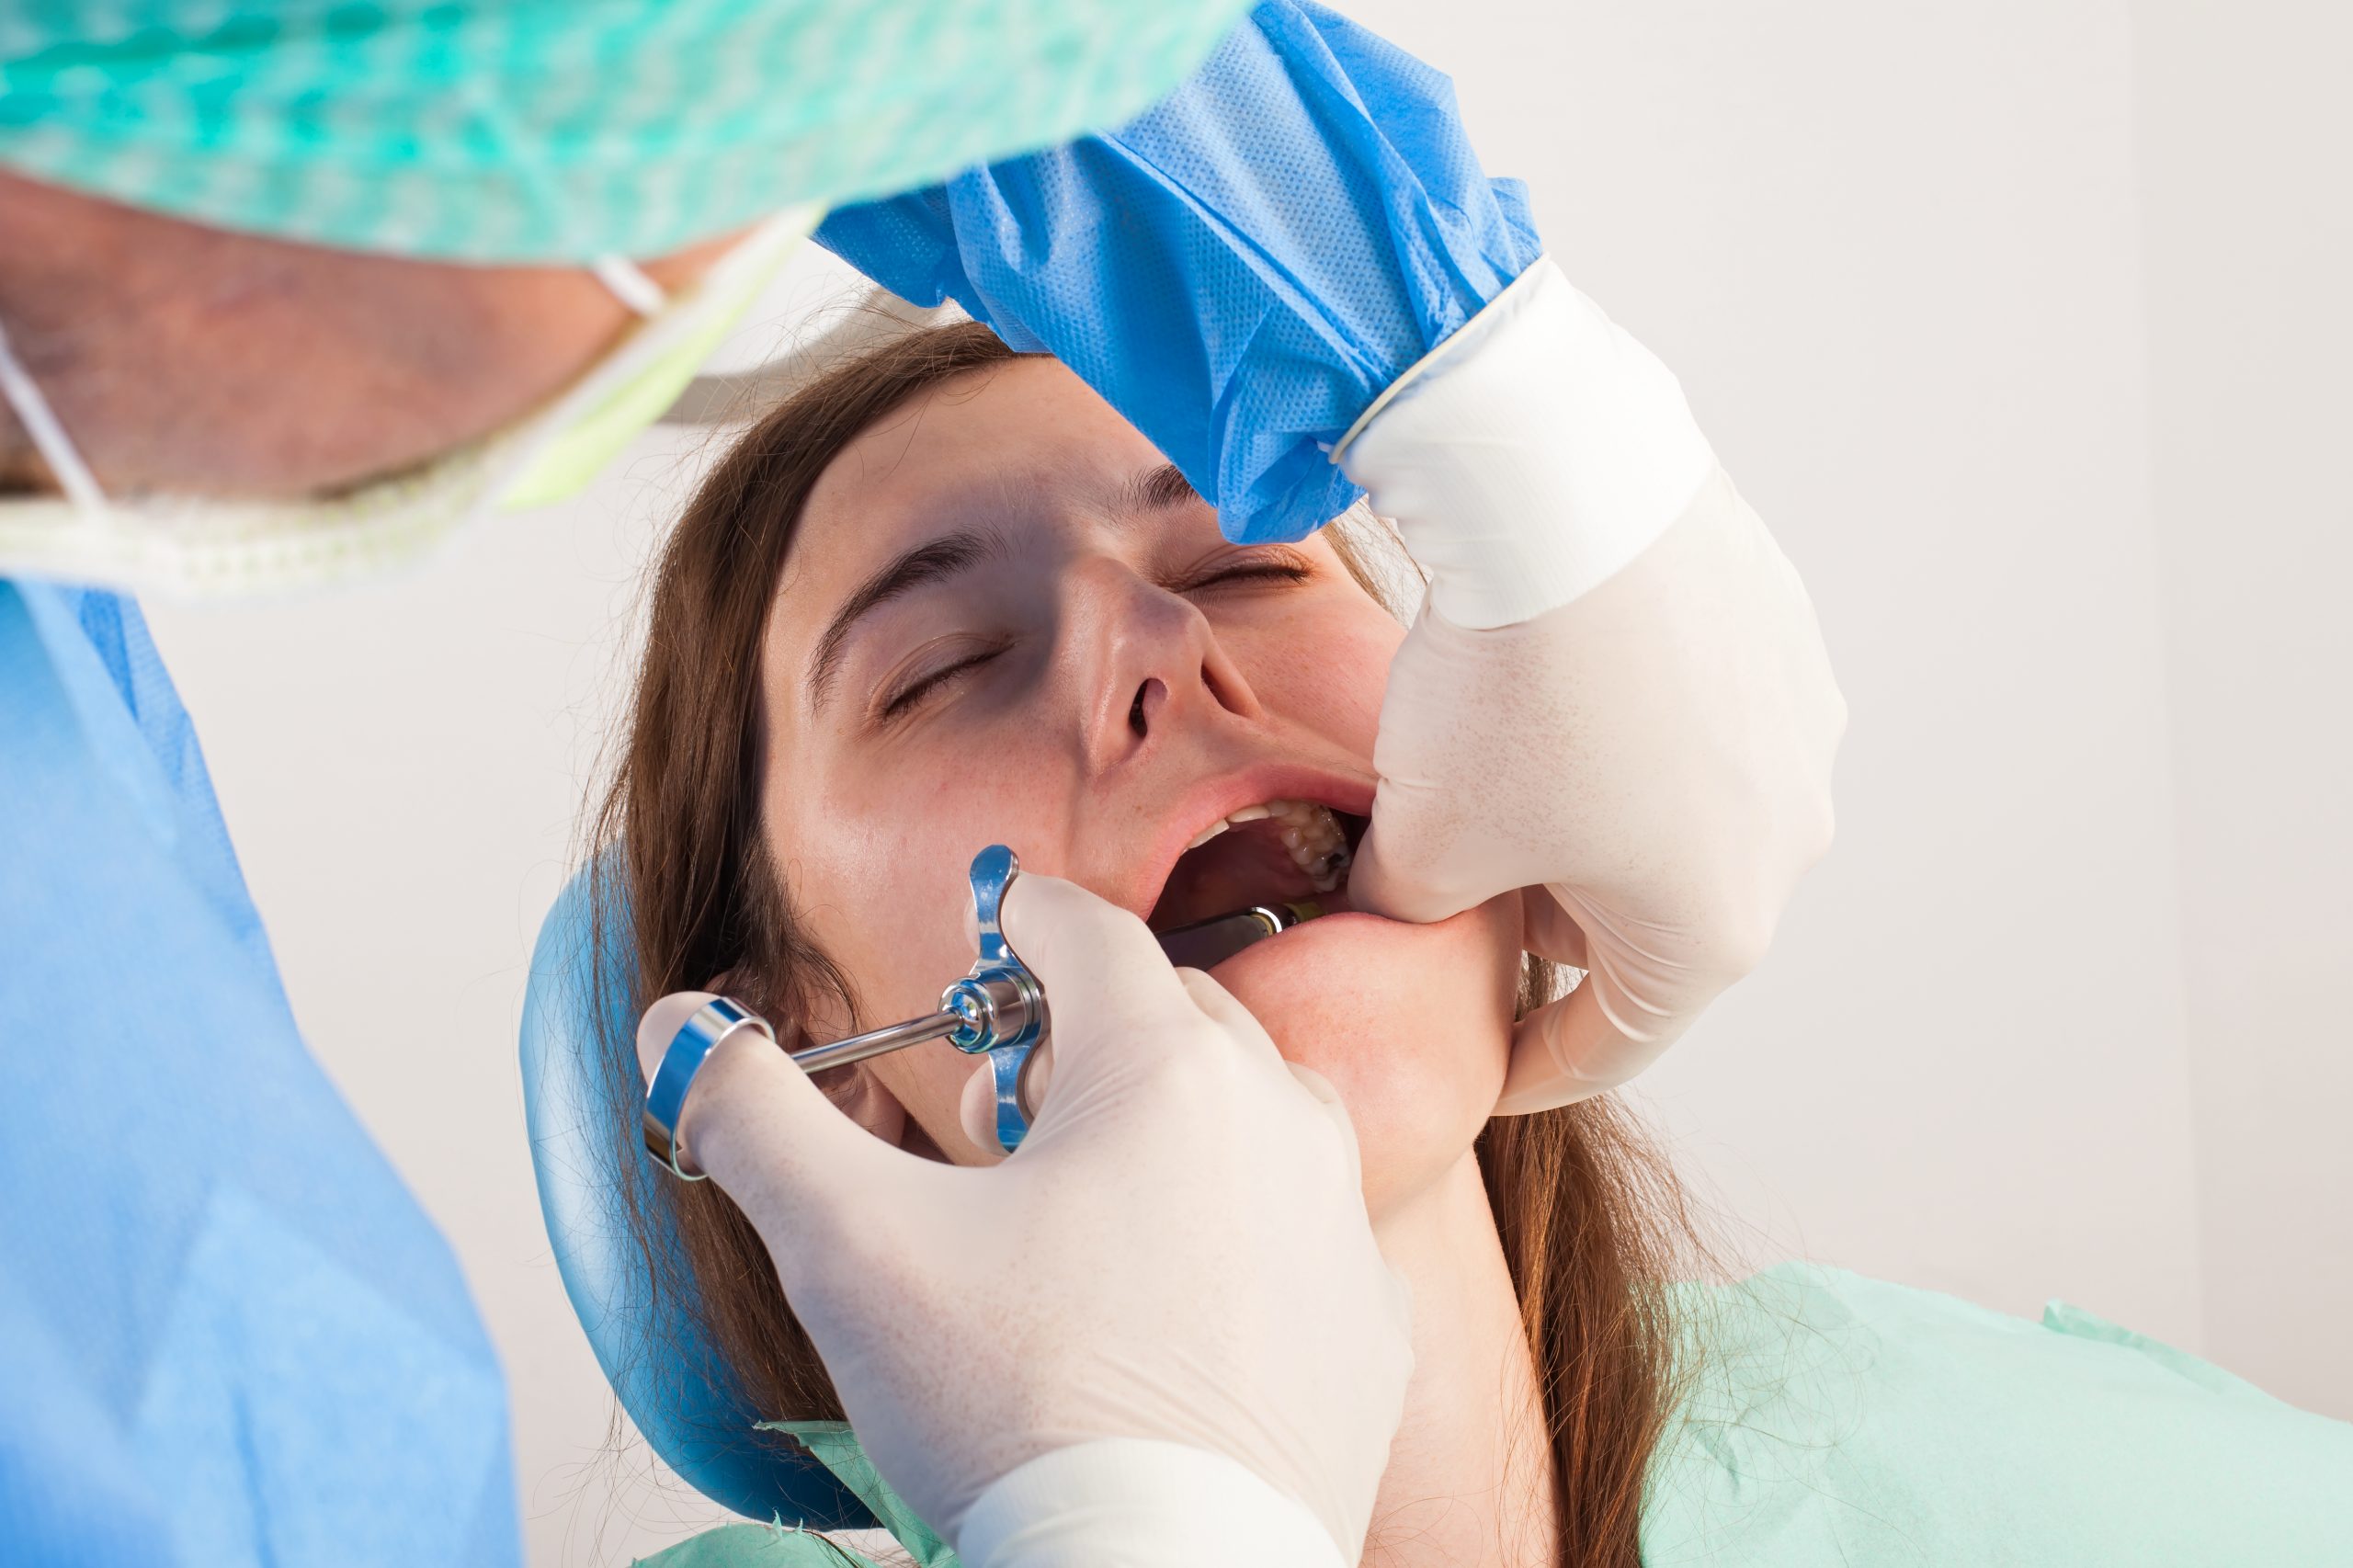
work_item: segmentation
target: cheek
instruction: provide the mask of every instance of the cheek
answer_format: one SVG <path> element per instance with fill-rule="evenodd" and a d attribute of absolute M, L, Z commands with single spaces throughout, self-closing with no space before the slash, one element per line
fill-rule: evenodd
<path fill-rule="evenodd" d="M 978 850 L 1000 839 L 1017 846 L 1057 842 L 1070 810 L 1049 770 L 999 769 L 984 779 L 954 767 L 903 767 L 841 776 L 813 767 L 770 795 L 770 848 L 786 879 L 796 911 L 847 983 L 859 1008 L 859 1017 L 812 1017 L 805 1027 L 826 1038 L 928 1012 L 948 983 L 971 965 L 969 867 Z M 1025 848 L 1025 862 L 1052 858 Z"/>
<path fill-rule="evenodd" d="M 961 1118 L 961 1096 L 968 1081 L 986 1065 L 985 1059 L 966 1054 L 941 1041 L 880 1057 L 869 1064 L 880 1082 L 903 1107 L 910 1118 L 953 1165 L 990 1164 L 1002 1157 L 997 1148 L 979 1148 L 963 1133 Z"/>
<path fill-rule="evenodd" d="M 968 933 L 970 861 L 981 847 L 1001 840 L 1024 848 L 1026 863 L 1053 870 L 1071 808 L 1051 769 L 1002 769 L 984 779 L 962 770 L 877 769 L 853 777 L 812 765 L 769 795 L 770 847 L 789 881 L 796 908 L 848 984 L 859 1012 L 854 1019 L 829 1007 L 802 1024 L 816 1038 L 830 1039 L 931 1011 L 945 986 L 968 970 L 974 955 Z M 862 1066 L 951 1162 L 976 1165 L 1000 1157 L 963 1136 L 960 1114 L 962 1087 L 982 1061 L 934 1041 L 874 1060 Z"/>
<path fill-rule="evenodd" d="M 1518 899 L 1506 896 L 1427 927 L 1370 920 L 1288 956 L 1270 944 L 1221 968 L 1219 977 L 1263 1024 L 1286 1059 L 1323 1074 L 1342 1096 L 1358 1133 L 1368 1207 L 1378 1220 L 1433 1184 L 1461 1160 L 1494 1112 L 1507 1062 L 1521 953 Z"/>
<path fill-rule="evenodd" d="M 1370 762 L 1389 668 L 1405 631 L 1368 600 L 1347 606 L 1347 613 L 1302 619 L 1298 626 L 1260 629 L 1235 648 L 1236 658 L 1258 699 L 1272 711 L 1305 720 L 1316 733 Z"/>

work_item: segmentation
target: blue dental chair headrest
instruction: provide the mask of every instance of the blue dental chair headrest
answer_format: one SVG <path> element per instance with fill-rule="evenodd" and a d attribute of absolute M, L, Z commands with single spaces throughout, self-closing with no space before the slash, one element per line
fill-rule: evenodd
<path fill-rule="evenodd" d="M 756 1411 L 740 1393 L 714 1346 L 675 1312 L 658 1317 L 642 1257 L 629 1233 L 622 1184 L 633 1188 L 642 1212 L 664 1213 L 654 1183 L 666 1177 L 632 1141 L 624 1152 L 615 1132 L 624 1117 L 635 1123 L 634 1017 L 627 963 L 610 960 L 626 951 L 626 912 L 610 911 L 604 963 L 598 962 L 588 871 L 566 885 L 542 926 L 534 953 L 521 1026 L 520 1054 L 527 1121 L 543 1218 L 567 1293 L 604 1372 L 634 1424 L 667 1464 L 703 1494 L 745 1517 L 824 1528 L 870 1528 L 873 1516 L 830 1471 L 754 1431 L 754 1422 L 796 1414 Z M 631 1053 L 625 1074 L 611 1070 L 614 1051 Z M 612 1104 L 617 1085 L 632 1096 L 626 1109 Z"/>

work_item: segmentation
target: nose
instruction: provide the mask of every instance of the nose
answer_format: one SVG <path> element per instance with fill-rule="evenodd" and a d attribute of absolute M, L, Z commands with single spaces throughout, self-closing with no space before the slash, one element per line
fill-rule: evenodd
<path fill-rule="evenodd" d="M 1096 770 L 1116 767 L 1188 724 L 1224 716 L 1256 718 L 1260 712 L 1258 701 L 1199 608 L 1185 597 L 1108 562 L 1075 597 L 1082 604 L 1087 676 L 1095 695 L 1088 706 L 1086 747 Z"/>

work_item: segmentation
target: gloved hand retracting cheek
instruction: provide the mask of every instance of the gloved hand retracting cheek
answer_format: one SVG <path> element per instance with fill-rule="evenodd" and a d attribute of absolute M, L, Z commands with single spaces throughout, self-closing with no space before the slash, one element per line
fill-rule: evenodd
<path fill-rule="evenodd" d="M 1801 877 L 1832 835 L 1831 767 L 1847 717 L 1811 602 L 1795 572 L 1715 461 L 1666 369 L 1567 282 L 1547 258 L 1398 389 L 1341 456 L 1432 576 L 1427 604 L 1392 662 L 1375 746 L 1377 800 L 1349 881 L 1356 906 L 1404 919 L 1431 921 L 1522 889 L 1529 949 L 1589 971 L 1576 991 L 1521 1021 L 1499 1110 L 1530 1112 L 1602 1093 L 1643 1069 L 1760 958 Z"/>

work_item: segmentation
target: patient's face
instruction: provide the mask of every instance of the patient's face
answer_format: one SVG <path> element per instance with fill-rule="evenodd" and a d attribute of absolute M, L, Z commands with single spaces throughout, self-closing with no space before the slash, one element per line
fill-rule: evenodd
<path fill-rule="evenodd" d="M 1372 799 L 1371 751 L 1387 667 L 1403 631 L 1348 575 L 1323 535 L 1291 546 L 1235 547 L 1152 445 L 1058 362 L 1029 358 L 970 373 L 926 394 L 863 435 L 825 472 L 800 523 L 763 651 L 765 832 L 800 915 L 850 982 L 864 1017 L 803 1020 L 820 1040 L 926 1011 L 971 962 L 966 866 L 983 846 L 1007 843 L 1028 869 L 1071 879 L 1164 928 L 1270 900 L 1316 896 L 1318 807 L 1333 810 L 1351 842 Z M 1335 1083 L 1358 1128 L 1369 1201 L 1377 1215 L 1409 1198 L 1462 1154 L 1491 1110 L 1501 1085 L 1521 939 L 1517 900 L 1506 898 L 1427 927 L 1347 914 L 1308 922 L 1229 959 L 1212 971 L 1264 1025 L 1283 1053 Z M 867 1064 L 921 1134 L 960 1163 L 994 1159 L 959 1127 L 959 1093 L 976 1062 L 938 1041 Z M 1308 826 L 1308 865 L 1283 844 L 1280 816 L 1240 824 L 1188 852 L 1195 836 L 1254 805 L 1284 801 Z"/>

